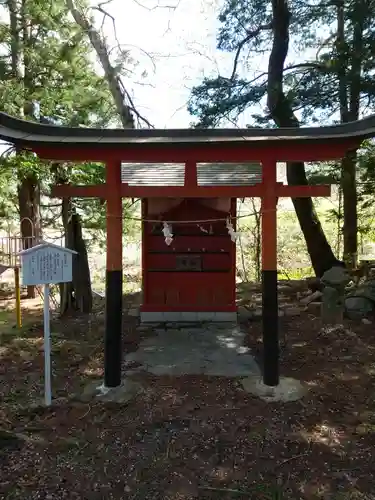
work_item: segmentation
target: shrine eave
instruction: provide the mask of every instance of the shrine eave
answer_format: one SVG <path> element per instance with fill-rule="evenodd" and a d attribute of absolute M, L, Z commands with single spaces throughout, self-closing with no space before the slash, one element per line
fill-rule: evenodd
<path fill-rule="evenodd" d="M 112 159 L 130 162 L 134 161 L 169 162 L 187 161 L 210 162 L 262 160 L 267 150 L 267 156 L 279 161 L 309 161 L 340 158 L 349 150 L 357 148 L 365 138 L 375 137 L 375 115 L 358 121 L 326 127 L 282 128 L 263 129 L 259 128 L 229 129 L 102 129 L 75 127 L 64 127 L 42 124 L 15 118 L 0 112 L 0 139 L 13 144 L 20 148 L 35 151 L 41 158 L 80 161 L 90 160 L 105 161 Z"/>

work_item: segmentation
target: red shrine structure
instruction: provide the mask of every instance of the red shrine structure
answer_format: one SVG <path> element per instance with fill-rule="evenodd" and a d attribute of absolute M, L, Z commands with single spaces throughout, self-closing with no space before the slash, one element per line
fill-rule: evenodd
<path fill-rule="evenodd" d="M 144 222 L 143 227 L 142 255 L 143 269 L 143 303 L 141 307 L 141 321 L 236 321 L 235 275 L 236 271 L 235 244 L 228 235 L 225 222 L 226 217 L 235 218 L 236 199 L 222 198 L 213 201 L 209 199 L 198 200 L 186 199 L 171 200 L 172 207 L 164 211 L 159 211 L 152 199 L 143 200 L 143 218 L 147 220 L 159 217 L 170 225 L 174 237 L 168 246 L 162 233 L 163 223 Z M 168 207 L 168 200 L 160 200 L 160 205 Z M 203 222 L 199 223 L 188 223 L 195 220 Z M 209 204 L 219 205 L 217 209 Z"/>
<path fill-rule="evenodd" d="M 94 161 L 106 164 L 106 178 L 103 184 L 88 186 L 56 185 L 52 190 L 52 196 L 67 197 L 97 197 L 106 200 L 107 224 L 106 325 L 104 344 L 104 383 L 106 387 L 115 387 L 121 384 L 122 339 L 122 197 L 141 198 L 143 202 L 143 215 L 146 219 L 159 221 L 163 224 L 173 221 L 176 235 L 165 250 L 165 235 L 161 236 L 155 222 L 144 222 L 143 271 L 145 296 L 142 313 L 235 313 L 233 284 L 235 252 L 228 233 L 224 234 L 224 220 L 235 218 L 235 198 L 261 197 L 262 231 L 263 381 L 267 386 L 276 386 L 279 382 L 279 353 L 277 275 L 277 202 L 279 197 L 293 197 L 329 196 L 330 186 L 289 186 L 276 182 L 276 162 L 309 161 L 322 161 L 342 158 L 347 152 L 358 148 L 364 139 L 375 136 L 375 116 L 359 121 L 327 127 L 268 129 L 253 128 L 237 129 L 140 130 L 71 128 L 40 124 L 19 120 L 0 112 L 0 139 L 15 144 L 17 148 L 32 151 L 42 159 L 77 162 Z M 123 164 L 168 164 L 183 165 L 183 184 L 170 185 L 167 178 L 157 185 L 122 181 Z M 199 181 L 200 168 L 207 173 L 215 164 L 230 163 L 234 165 L 256 163 L 261 165 L 261 182 L 237 185 L 229 182 L 209 184 Z M 196 234 L 197 221 L 204 217 L 212 222 L 212 232 L 217 240 Z"/>
<path fill-rule="evenodd" d="M 220 198 L 143 198 L 142 204 L 142 260 L 143 302 L 141 308 L 141 321 L 237 321 L 236 297 L 236 252 L 235 237 L 231 238 L 230 229 L 235 230 L 236 222 L 236 198 L 222 197 Z M 221 163 L 211 164 L 197 164 L 197 186 L 250 186 L 262 182 L 260 163 L 236 164 Z M 122 182 L 132 186 L 185 186 L 185 164 L 161 164 L 122 164 Z M 174 235 L 169 242 L 163 233 L 166 223 Z"/>

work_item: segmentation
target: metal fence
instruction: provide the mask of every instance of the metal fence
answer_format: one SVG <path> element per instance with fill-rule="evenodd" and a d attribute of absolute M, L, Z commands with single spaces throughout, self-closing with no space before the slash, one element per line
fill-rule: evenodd
<path fill-rule="evenodd" d="M 19 252 L 25 249 L 30 248 L 38 244 L 47 242 L 46 240 L 35 236 L 34 226 L 32 222 L 29 218 L 23 218 L 21 224 L 27 221 L 30 225 L 31 231 L 31 236 L 26 237 L 22 237 L 20 233 L 14 234 L 10 228 L 10 226 L 6 232 L 6 236 L 4 235 L 5 231 L 3 233 L 0 237 L 0 268 L 12 268 L 20 266 L 20 257 L 18 256 Z M 63 246 L 64 236 L 62 233 L 59 236 L 46 239 L 51 240 L 56 244 Z"/>
<path fill-rule="evenodd" d="M 15 267 L 20 265 L 20 259 L 18 254 L 21 250 L 32 247 L 40 242 L 33 236 L 29 237 L 15 236 L 4 236 L 0 238 L 0 264 L 4 266 Z"/>

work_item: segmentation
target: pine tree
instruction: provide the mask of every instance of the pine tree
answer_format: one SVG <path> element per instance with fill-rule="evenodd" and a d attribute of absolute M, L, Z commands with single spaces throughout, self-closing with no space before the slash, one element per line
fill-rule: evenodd
<path fill-rule="evenodd" d="M 226 0 L 219 18 L 221 25 L 218 35 L 218 48 L 234 53 L 233 71 L 228 77 L 206 78 L 200 85 L 193 89 L 189 108 L 192 115 L 198 118 L 197 126 L 210 127 L 227 120 L 236 121 L 241 113 L 246 116 L 251 126 L 298 126 L 308 124 L 356 120 L 364 112 L 374 110 L 375 85 L 373 80 L 375 31 L 370 0 L 356 0 L 350 3 L 340 2 L 329 3 L 320 1 L 310 4 L 298 0 L 288 5 L 287 1 L 247 0 Z M 293 200 L 315 272 L 320 275 L 336 261 L 318 220 L 311 199 Z M 356 210 L 355 153 L 343 159 L 341 180 L 344 197 L 344 254 L 356 254 L 357 220 Z M 269 54 L 268 70 L 251 78 L 247 76 L 251 69 L 251 55 L 259 53 Z M 307 182 L 303 164 L 289 164 L 287 181 L 291 184 Z M 296 63 L 291 59 L 290 52 L 291 48 L 306 60 Z M 265 110 L 261 115 L 255 111 L 255 106 L 260 104 Z M 313 51 L 314 57 L 305 57 Z"/>
<path fill-rule="evenodd" d="M 32 120 L 54 120 L 58 124 L 69 126 L 106 126 L 120 123 L 105 80 L 95 73 L 91 49 L 81 28 L 69 18 L 69 12 L 63 0 L 50 1 L 46 0 L 8 0 L 4 5 L 9 21 L 0 25 L 0 46 L 4 55 L 1 59 L 0 67 L 2 82 L 0 93 L 3 111 Z M 86 182 L 90 182 L 94 170 L 79 166 L 40 163 L 33 155 L 17 152 L 16 157 L 9 157 L 5 162 L 18 178 L 18 196 L 22 235 L 26 240 L 32 236 L 41 237 L 40 192 L 47 192 L 51 182 L 62 181 L 67 183 L 78 170 Z M 73 248 L 79 247 L 81 263 L 79 276 L 73 279 L 73 284 L 63 300 L 63 308 L 71 307 L 74 296 L 74 307 L 87 312 L 91 309 L 91 297 L 90 278 L 85 245 L 82 238 L 81 221 L 71 200 L 64 200 L 62 211 L 67 244 Z"/>

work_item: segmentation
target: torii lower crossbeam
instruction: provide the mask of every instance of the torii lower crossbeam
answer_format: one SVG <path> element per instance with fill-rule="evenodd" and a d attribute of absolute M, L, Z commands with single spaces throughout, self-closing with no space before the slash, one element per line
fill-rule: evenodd
<path fill-rule="evenodd" d="M 124 183 L 120 184 L 119 188 L 122 197 L 131 198 L 236 198 L 257 197 L 262 198 L 268 186 L 263 183 L 247 186 L 136 186 L 130 186 Z M 65 184 L 52 187 L 51 194 L 52 197 L 95 197 L 107 199 L 108 195 L 108 187 L 105 183 L 96 185 L 74 185 Z M 330 196 L 330 186 L 320 185 L 291 186 L 276 182 L 275 186 L 277 197 L 289 197 L 294 198 L 299 197 L 326 196 Z"/>
<path fill-rule="evenodd" d="M 195 183 L 185 182 L 185 186 L 130 186 L 121 182 L 121 162 L 111 162 L 106 169 L 106 183 L 98 185 L 84 186 L 58 185 L 52 188 L 52 197 L 97 197 L 107 201 L 107 263 L 106 286 L 106 323 L 105 346 L 105 386 L 116 387 L 121 383 L 121 364 L 122 302 L 122 197 L 135 198 L 219 198 L 223 197 L 234 198 L 259 197 L 262 201 L 262 285 L 264 366 L 263 371 L 263 382 L 269 386 L 276 386 L 279 382 L 279 345 L 278 322 L 277 265 L 277 201 L 279 197 L 295 197 L 330 196 L 330 186 L 320 185 L 289 186 L 276 182 L 276 161 L 263 162 L 262 183 L 246 186 L 199 186 Z"/>

